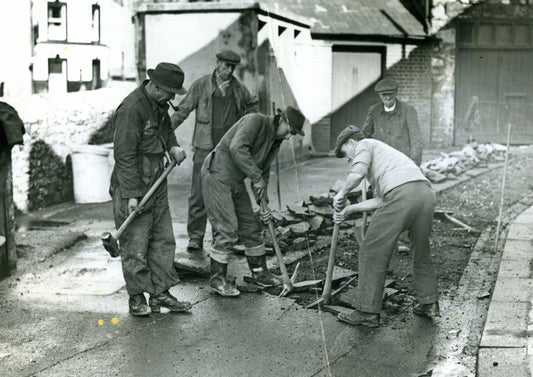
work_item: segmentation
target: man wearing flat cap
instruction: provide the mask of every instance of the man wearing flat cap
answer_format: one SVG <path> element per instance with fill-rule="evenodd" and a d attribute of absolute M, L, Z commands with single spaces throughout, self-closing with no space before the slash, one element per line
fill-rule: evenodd
<path fill-rule="evenodd" d="M 198 256 L 202 254 L 203 244 L 207 219 L 202 194 L 200 172 L 203 161 L 208 154 L 218 143 L 227 131 L 239 118 L 248 113 L 257 111 L 257 99 L 251 96 L 247 88 L 236 79 L 233 75 L 235 68 L 240 62 L 240 55 L 230 50 L 225 50 L 216 55 L 216 68 L 212 73 L 200 78 L 192 84 L 188 93 L 179 104 L 177 110 L 172 116 L 172 126 L 177 129 L 193 110 L 197 111 L 192 143 L 194 149 L 193 158 L 192 182 L 189 200 L 189 205 L 187 229 L 189 238 L 187 251 Z"/>
<path fill-rule="evenodd" d="M 168 101 L 174 98 L 176 94 L 185 94 L 186 90 L 183 86 L 184 74 L 180 67 L 171 63 L 159 63 L 155 69 L 148 69 L 149 80 L 145 80 L 141 85 L 127 96 L 118 107 L 112 118 L 115 130 L 114 139 L 114 154 L 115 164 L 111 179 L 110 192 L 113 198 L 113 208 L 116 227 L 120 226 L 128 216 L 138 205 L 141 199 L 164 171 L 164 157 L 167 152 L 179 165 L 186 157 L 186 153 L 178 144 L 168 113 Z M 174 266 L 175 243 L 168 201 L 166 180 L 157 189 L 143 209 L 128 226 L 119 238 L 123 273 L 129 298 L 129 310 L 133 316 L 146 316 L 164 307 L 176 312 L 190 310 L 191 304 L 187 302 L 181 302 L 169 293 L 169 288 L 180 282 Z M 148 306 L 144 293 L 151 295 Z"/>
<path fill-rule="evenodd" d="M 375 92 L 379 95 L 381 102 L 370 107 L 364 124 L 362 128 L 363 134 L 367 137 L 371 137 L 381 141 L 389 145 L 403 153 L 409 157 L 420 167 L 422 156 L 422 141 L 417 112 L 414 107 L 404 102 L 397 100 L 397 94 L 399 85 L 393 78 L 384 78 L 377 83 L 375 87 Z"/>
<path fill-rule="evenodd" d="M 230 253 L 234 244 L 239 238 L 244 244 L 247 261 L 252 273 L 252 278 L 258 285 L 271 286 L 282 284 L 281 278 L 271 273 L 267 268 L 262 226 L 253 214 L 252 204 L 244 182 L 247 177 L 251 180 L 252 189 L 257 203 L 267 198 L 267 189 L 271 162 L 276 158 L 282 142 L 295 134 L 304 135 L 302 128 L 305 121 L 304 115 L 298 110 L 290 106 L 272 116 L 255 113 L 245 115 L 232 126 L 212 152 L 205 159 L 202 169 L 202 181 L 203 195 L 208 218 L 213 229 L 214 240 L 210 255 L 210 286 L 213 291 L 223 296 L 236 296 L 240 293 L 228 280 L 226 276 Z M 261 217 L 264 222 L 270 221 L 270 211 L 262 208 Z"/>
<path fill-rule="evenodd" d="M 358 300 L 352 313 L 338 315 L 339 320 L 354 325 L 379 326 L 381 307 L 387 269 L 398 237 L 403 231 L 408 230 L 414 251 L 413 266 L 414 290 L 419 303 L 413 309 L 415 314 L 432 318 L 439 316 L 438 293 L 437 279 L 431 257 L 429 240 L 435 203 L 435 194 L 429 182 L 413 161 L 404 154 L 378 140 L 365 138 L 357 127 L 349 126 L 338 135 L 335 151 L 337 158 L 347 157 L 352 167 L 341 189 L 334 198 L 333 205 L 335 210 L 334 219 L 338 224 L 344 220 L 342 211 L 346 204 L 346 196 L 351 190 L 359 185 L 362 179 L 366 178 L 374 188 L 377 196 L 382 199 L 382 203 L 374 213 L 365 238 L 359 248 L 358 257 L 359 265 Z"/>

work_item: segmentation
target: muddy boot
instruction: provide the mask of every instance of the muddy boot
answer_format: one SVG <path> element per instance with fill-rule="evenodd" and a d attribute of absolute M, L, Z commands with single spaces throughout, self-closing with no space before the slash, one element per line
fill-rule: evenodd
<path fill-rule="evenodd" d="M 370 313 L 362 312 L 357 310 L 353 310 L 350 314 L 340 313 L 337 318 L 341 321 L 355 326 L 360 325 L 374 328 L 379 327 L 380 317 L 380 313 Z"/>
<path fill-rule="evenodd" d="M 190 310 L 192 307 L 192 303 L 179 301 L 172 295 L 171 295 L 168 290 L 154 296 L 151 296 L 149 302 L 152 313 L 160 313 L 161 306 L 168 309 L 172 312 L 181 312 Z"/>
<path fill-rule="evenodd" d="M 251 256 L 247 255 L 246 257 L 250 269 L 252 273 L 252 281 L 258 285 L 265 287 L 275 286 L 283 284 L 283 281 L 281 277 L 276 275 L 269 271 L 266 262 L 266 255 L 256 256 Z"/>
<path fill-rule="evenodd" d="M 440 316 L 440 311 L 438 302 L 434 302 L 436 303 L 427 304 L 423 304 L 419 303 L 413 308 L 413 312 L 418 315 L 420 316 L 424 316 L 430 318 L 435 318 Z"/>
<path fill-rule="evenodd" d="M 235 297 L 239 295 L 240 291 L 233 285 L 227 282 L 226 278 L 227 268 L 228 264 L 221 263 L 211 258 L 210 275 L 210 284 L 211 290 L 225 297 Z"/>
<path fill-rule="evenodd" d="M 147 305 L 145 296 L 141 293 L 141 294 L 134 295 L 129 297 L 129 312 L 134 316 L 149 316 L 151 313 L 151 308 Z"/>

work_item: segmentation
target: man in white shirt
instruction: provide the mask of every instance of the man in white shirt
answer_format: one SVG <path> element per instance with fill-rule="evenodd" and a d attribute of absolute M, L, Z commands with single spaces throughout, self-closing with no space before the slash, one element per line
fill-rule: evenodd
<path fill-rule="evenodd" d="M 431 259 L 429 241 L 435 202 L 435 194 L 426 178 L 412 160 L 404 154 L 378 140 L 366 138 L 356 126 L 349 126 L 338 135 L 335 151 L 338 158 L 347 157 L 352 163 L 352 168 L 343 186 L 334 199 L 335 217 L 336 223 L 345 220 L 340 212 L 345 207 L 347 194 L 365 178 L 370 182 L 377 196 L 383 198 L 383 204 L 375 211 L 365 239 L 360 246 L 359 255 L 359 268 L 358 301 L 352 314 L 339 314 L 338 319 L 353 325 L 363 325 L 371 327 L 378 327 L 379 323 L 386 272 L 398 237 L 403 231 L 408 230 L 414 250 L 413 272 L 415 292 L 419 302 L 414 309 L 415 314 L 430 317 L 439 316 L 437 279 Z"/>

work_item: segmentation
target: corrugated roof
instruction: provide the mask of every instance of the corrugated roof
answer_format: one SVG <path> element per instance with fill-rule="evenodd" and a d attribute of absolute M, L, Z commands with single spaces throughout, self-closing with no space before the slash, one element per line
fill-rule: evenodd
<path fill-rule="evenodd" d="M 259 1 L 277 12 L 284 9 L 309 18 L 313 21 L 312 33 L 329 34 L 380 35 L 402 37 L 407 35 L 411 37 L 421 37 L 426 36 L 423 24 L 402 5 L 400 0 L 261 0 Z"/>

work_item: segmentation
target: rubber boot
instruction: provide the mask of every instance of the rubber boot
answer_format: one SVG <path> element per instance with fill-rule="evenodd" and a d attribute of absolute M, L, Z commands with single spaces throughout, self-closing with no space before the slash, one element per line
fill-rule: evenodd
<path fill-rule="evenodd" d="M 211 290 L 217 293 L 222 296 L 227 297 L 235 297 L 240 295 L 240 291 L 233 285 L 226 281 L 227 266 L 229 265 L 217 261 L 211 258 L 210 273 L 210 284 Z"/>
<path fill-rule="evenodd" d="M 250 256 L 248 255 L 246 256 L 249 267 L 252 273 L 252 280 L 257 284 L 266 287 L 275 286 L 283 284 L 283 281 L 281 277 L 274 274 L 268 269 L 266 262 L 266 255 L 256 256 Z"/>

